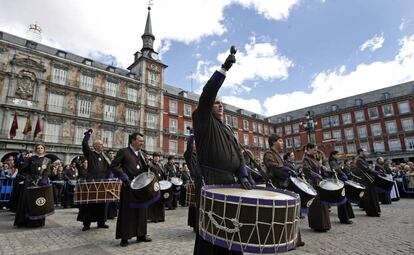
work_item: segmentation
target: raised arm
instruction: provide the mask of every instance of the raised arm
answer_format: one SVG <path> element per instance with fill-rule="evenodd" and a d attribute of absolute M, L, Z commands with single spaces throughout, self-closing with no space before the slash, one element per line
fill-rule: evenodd
<path fill-rule="evenodd" d="M 85 157 L 88 157 L 90 155 L 91 151 L 91 150 L 89 146 L 88 142 L 93 131 L 91 130 L 93 129 L 89 129 L 88 131 L 84 133 L 84 137 L 82 143 L 82 150 Z"/>

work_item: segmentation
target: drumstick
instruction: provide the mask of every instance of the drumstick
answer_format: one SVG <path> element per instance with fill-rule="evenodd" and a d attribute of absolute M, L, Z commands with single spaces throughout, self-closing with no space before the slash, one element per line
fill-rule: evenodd
<path fill-rule="evenodd" d="M 105 189 L 107 190 L 104 190 L 112 195 L 118 200 L 121 198 L 115 194 L 114 190 Z"/>

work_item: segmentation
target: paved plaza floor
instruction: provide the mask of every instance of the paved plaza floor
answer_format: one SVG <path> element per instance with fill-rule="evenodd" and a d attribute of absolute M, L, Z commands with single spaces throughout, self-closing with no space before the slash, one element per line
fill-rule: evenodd
<path fill-rule="evenodd" d="M 0 254 L 57 254 L 61 255 L 68 254 L 72 255 L 89 254 L 103 255 L 116 254 L 152 254 L 161 255 L 166 254 L 170 255 L 177 254 L 184 255 L 193 253 L 194 234 L 187 224 L 187 208 L 180 208 L 173 211 L 166 211 L 166 223 L 148 223 L 148 231 L 154 241 L 150 243 L 132 243 L 127 247 L 123 248 L 119 246 L 119 240 L 114 240 L 116 220 L 108 220 L 109 229 L 97 229 L 93 224 L 90 231 L 81 232 L 82 224 L 76 221 L 77 209 L 57 209 L 54 215 L 48 216 L 45 228 L 35 229 L 21 229 L 13 227 L 14 214 L 4 210 L 0 210 Z M 307 219 L 301 219 L 301 226 L 302 236 L 307 245 L 284 254 L 410 254 L 414 254 L 414 199 L 403 199 L 390 205 L 381 205 L 382 213 L 381 219 L 368 217 L 358 207 L 354 206 L 356 217 L 353 225 L 345 225 L 339 224 L 335 207 L 332 208 L 331 216 L 332 228 L 328 233 L 317 233 L 310 230 L 307 226 Z"/>

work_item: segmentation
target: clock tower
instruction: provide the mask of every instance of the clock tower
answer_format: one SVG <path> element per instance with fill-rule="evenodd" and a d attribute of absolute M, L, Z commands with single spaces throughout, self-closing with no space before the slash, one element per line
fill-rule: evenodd
<path fill-rule="evenodd" d="M 142 54 L 146 56 L 151 58 L 155 57 L 157 61 L 158 58 L 158 54 L 154 51 L 153 45 L 155 38 L 153 34 L 152 35 L 152 30 L 151 19 L 150 15 L 151 7 L 148 7 L 148 13 L 144 33 L 141 37 L 143 42 L 143 46 L 141 50 Z"/>

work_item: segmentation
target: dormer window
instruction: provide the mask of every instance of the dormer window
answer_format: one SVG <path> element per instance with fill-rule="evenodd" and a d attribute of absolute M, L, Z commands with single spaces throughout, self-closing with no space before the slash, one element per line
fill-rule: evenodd
<path fill-rule="evenodd" d="M 127 77 L 128 76 L 130 78 L 135 78 L 135 74 L 133 73 L 128 73 Z"/>
<path fill-rule="evenodd" d="M 389 92 L 385 92 L 384 94 L 383 92 L 383 100 L 387 100 L 390 99 L 390 93 Z"/>
<path fill-rule="evenodd" d="M 111 66 L 109 66 L 105 69 L 110 72 L 115 72 L 115 67 Z"/>
<path fill-rule="evenodd" d="M 361 106 L 363 102 L 363 100 L 361 99 L 355 99 L 355 106 Z"/>
<path fill-rule="evenodd" d="M 338 105 L 333 105 L 332 104 L 331 109 L 332 112 L 336 112 L 338 109 L 339 108 Z"/>
<path fill-rule="evenodd" d="M 26 43 L 26 47 L 27 47 L 31 49 L 35 49 L 37 45 L 37 43 L 33 41 L 27 40 Z"/>
<path fill-rule="evenodd" d="M 83 62 L 85 65 L 91 66 L 93 61 L 89 59 L 84 59 Z"/>
<path fill-rule="evenodd" d="M 188 92 L 183 90 L 184 91 L 179 92 L 179 95 L 186 98 L 188 97 Z"/>
<path fill-rule="evenodd" d="M 67 53 L 63 51 L 58 51 L 56 54 L 57 56 L 62 58 L 66 58 L 66 55 Z"/>
<path fill-rule="evenodd" d="M 286 122 L 287 120 L 288 122 L 292 120 L 292 116 L 288 115 L 286 118 Z"/>

